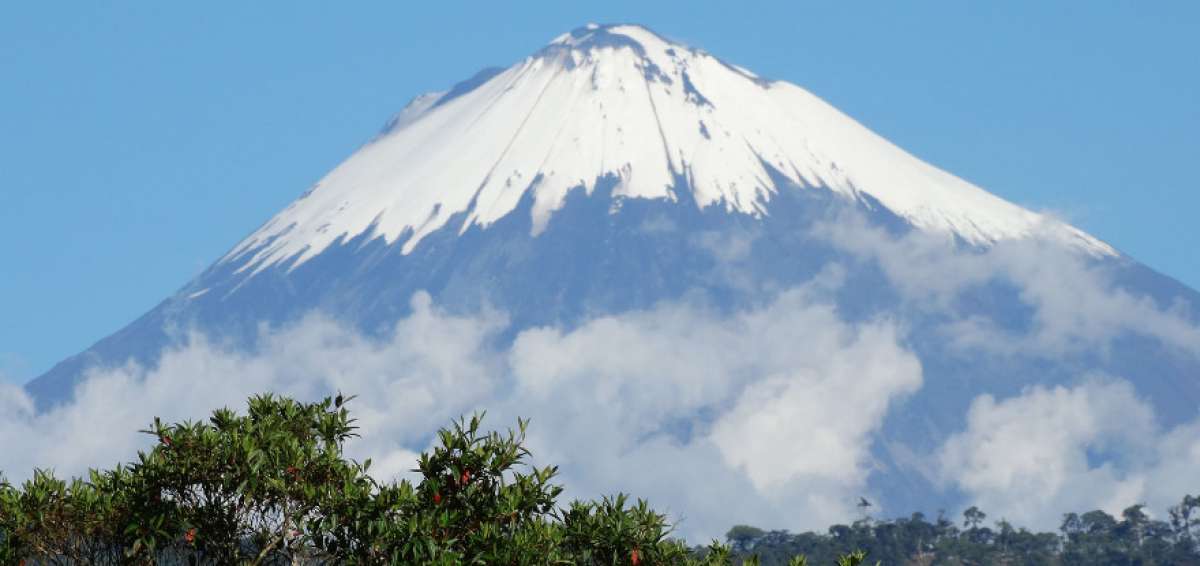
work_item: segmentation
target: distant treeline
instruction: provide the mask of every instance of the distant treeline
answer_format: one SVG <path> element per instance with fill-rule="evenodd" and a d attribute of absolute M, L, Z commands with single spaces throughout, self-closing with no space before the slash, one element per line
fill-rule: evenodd
<path fill-rule="evenodd" d="M 1129 507 L 1118 518 L 1099 510 L 1065 515 L 1058 532 L 1032 532 L 1001 520 L 985 527 L 986 514 L 974 506 L 966 510 L 960 525 L 943 516 L 930 520 L 920 513 L 904 518 L 880 521 L 865 519 L 850 525 L 835 525 L 826 532 L 794 534 L 781 530 L 768 531 L 748 526 L 735 526 L 726 535 L 735 556 L 757 555 L 763 565 L 787 564 L 790 556 L 805 555 L 814 564 L 832 564 L 837 556 L 851 550 L 864 550 L 871 560 L 890 565 L 987 565 L 1000 564 L 1047 565 L 1200 565 L 1200 496 L 1185 496 L 1181 502 L 1169 510 L 1167 520 L 1151 519 L 1140 505 Z"/>

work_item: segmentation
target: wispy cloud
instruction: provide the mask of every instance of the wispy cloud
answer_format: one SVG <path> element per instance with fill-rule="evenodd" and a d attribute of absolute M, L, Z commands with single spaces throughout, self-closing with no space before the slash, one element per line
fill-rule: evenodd
<path fill-rule="evenodd" d="M 859 214 L 845 214 L 815 227 L 814 233 L 860 261 L 874 261 L 910 306 L 949 317 L 944 332 L 946 339 L 959 347 L 1003 354 L 1028 353 L 1057 356 L 1106 347 L 1124 332 L 1150 337 L 1191 356 L 1200 357 L 1200 329 L 1189 315 L 1200 305 L 1179 305 L 1161 306 L 1147 296 L 1136 294 L 1116 284 L 1113 261 L 1096 262 L 1093 258 L 1055 244 L 1052 238 L 1033 234 L 1028 239 L 1002 241 L 985 250 L 961 247 L 939 235 L 915 231 L 900 238 L 868 224 Z M 956 302 L 968 292 L 996 282 L 1014 287 L 1021 302 L 1032 310 L 1032 328 L 1018 333 L 1008 330 L 992 319 L 962 316 Z"/>

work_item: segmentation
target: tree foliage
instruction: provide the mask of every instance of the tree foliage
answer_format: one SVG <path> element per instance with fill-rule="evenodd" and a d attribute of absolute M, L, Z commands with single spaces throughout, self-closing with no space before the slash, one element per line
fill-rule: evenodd
<path fill-rule="evenodd" d="M 206 421 L 165 424 L 156 419 L 146 431 L 156 443 L 130 463 L 64 482 L 42 469 L 18 487 L 0 480 L 0 564 L 308 564 L 697 565 L 733 564 L 734 552 L 717 542 L 704 549 L 693 549 L 671 536 L 669 521 L 645 502 L 620 495 L 558 507 L 562 487 L 554 483 L 557 468 L 532 466 L 524 444 L 526 421 L 505 432 L 481 432 L 482 415 L 460 419 L 438 433 L 438 445 L 418 459 L 419 482 L 378 482 L 369 475 L 370 461 L 358 462 L 344 456 L 345 443 L 357 435 L 342 395 L 312 404 L 266 395 L 250 398 L 245 415 L 223 408 Z M 863 563 L 863 553 L 845 553 L 830 560 L 850 566 Z M 789 557 L 792 564 L 808 564 L 803 557 Z"/>

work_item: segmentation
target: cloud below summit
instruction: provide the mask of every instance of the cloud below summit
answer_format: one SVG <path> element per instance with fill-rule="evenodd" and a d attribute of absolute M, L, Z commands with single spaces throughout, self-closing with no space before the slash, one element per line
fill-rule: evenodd
<path fill-rule="evenodd" d="M 1200 420 L 1165 431 L 1156 423 L 1154 410 L 1126 381 L 1094 378 L 1073 387 L 1031 387 L 1018 396 L 998 400 L 987 394 L 976 399 L 968 412 L 968 429 L 949 438 L 939 453 L 942 477 L 963 489 L 982 508 L 1019 524 L 1046 529 L 1057 529 L 1062 511 L 1100 508 L 1115 515 L 1134 503 L 1146 503 L 1152 512 L 1160 512 L 1196 487 L 1188 483 L 1200 465 Z"/>
<path fill-rule="evenodd" d="M 370 337 L 316 313 L 285 327 L 265 330 L 254 353 L 241 351 L 197 333 L 153 367 L 125 366 L 92 372 L 79 386 L 72 401 L 40 413 L 20 387 L 0 385 L 0 465 L 12 480 L 26 477 L 34 467 L 53 467 L 63 476 L 129 459 L 149 443 L 138 431 L 157 415 L 169 420 L 202 418 L 218 406 L 241 408 L 247 396 L 268 391 L 310 400 L 339 391 L 361 396 L 351 405 L 364 435 L 349 446 L 352 457 L 374 459 L 374 473 L 383 478 L 405 477 L 436 429 L 460 415 L 487 409 L 489 427 L 508 428 L 518 416 L 532 418 L 529 442 L 538 463 L 559 464 L 571 497 L 591 497 L 621 491 L 645 497 L 683 521 L 679 532 L 698 541 L 740 522 L 775 528 L 816 529 L 857 518 L 853 504 L 861 494 L 880 502 L 871 480 L 887 470 L 878 446 L 886 422 L 915 398 L 959 381 L 933 382 L 911 342 L 914 313 L 937 320 L 938 337 L 960 359 L 1051 358 L 1107 349 L 1120 337 L 1136 333 L 1186 356 L 1200 356 L 1200 330 L 1183 312 L 1120 289 L 1104 267 L 1038 242 L 1012 242 L 973 252 L 918 233 L 895 237 L 852 217 L 821 226 L 813 233 L 847 254 L 809 281 L 732 312 L 685 300 L 665 302 L 648 309 L 597 317 L 570 328 L 554 326 L 519 329 L 511 343 L 502 341 L 510 326 L 503 313 L 450 314 L 421 292 L 412 300 L 412 312 L 382 337 Z M 1164 425 L 1153 400 L 1141 393 L 1139 375 L 1101 377 L 1084 370 L 1069 384 L 1029 385 L 1015 394 L 972 391 L 959 406 L 938 407 L 962 415 L 962 426 L 934 439 L 931 450 L 915 454 L 939 484 L 996 515 L 1037 527 L 1053 527 L 1060 513 L 1102 506 L 1110 511 L 1142 500 L 1161 509 L 1186 493 L 1200 458 L 1200 419 Z M 837 306 L 837 292 L 855 272 L 855 262 L 875 262 L 900 303 L 851 321 Z M 980 315 L 960 316 L 958 304 L 976 288 L 999 283 L 1011 287 L 1030 322 L 1020 330 Z M 742 277 L 739 267 L 758 240 L 715 236 L 694 243 L 719 259 L 714 278 Z M 756 281 L 734 278 L 735 287 L 752 291 Z M 884 515 L 913 510 L 883 508 Z"/>
<path fill-rule="evenodd" d="M 853 325 L 840 321 L 834 308 L 803 287 L 784 293 L 762 308 L 726 315 L 684 303 L 665 304 L 647 311 L 595 319 L 575 329 L 539 328 L 523 331 L 508 349 L 489 346 L 506 323 L 497 313 L 458 318 L 437 309 L 423 293 L 414 298 L 414 311 L 384 340 L 370 339 L 318 315 L 267 334 L 256 354 L 237 353 L 195 334 L 188 346 L 167 352 L 157 368 L 130 366 L 92 373 L 68 404 L 37 414 L 26 394 L 12 386 L 0 393 L 0 443 L 8 447 L 3 465 L 12 479 L 24 478 L 33 467 L 53 467 L 61 474 L 78 474 L 90 465 L 109 466 L 148 446 L 146 437 L 137 433 L 155 414 L 167 419 L 201 418 L 217 406 L 241 407 L 247 395 L 268 391 L 310 400 L 338 390 L 361 395 L 351 404 L 364 434 L 350 446 L 353 457 L 373 457 L 375 474 L 388 478 L 406 475 L 416 452 L 427 447 L 433 432 L 460 414 L 487 409 L 490 427 L 509 427 L 517 416 L 532 418 L 530 443 L 538 462 L 559 464 L 572 496 L 589 497 L 620 491 L 646 497 L 684 518 L 684 533 L 719 536 L 732 520 L 814 528 L 852 517 L 853 496 L 864 491 L 871 466 L 871 433 L 880 426 L 889 405 L 921 387 L 920 362 L 900 345 L 897 326 L 885 320 Z M 855 420 L 837 418 L 847 406 L 857 407 Z"/>
<path fill-rule="evenodd" d="M 645 312 L 597 319 L 569 333 L 549 328 L 525 332 L 515 343 L 511 358 L 520 393 L 512 398 L 525 408 L 536 407 L 533 417 L 553 426 L 538 429 L 538 441 L 590 447 L 562 455 L 567 476 L 581 477 L 584 486 L 603 485 L 650 494 L 674 494 L 666 503 L 689 516 L 689 528 L 716 535 L 733 522 L 769 521 L 790 526 L 816 528 L 853 517 L 854 496 L 864 491 L 872 464 L 869 447 L 890 405 L 921 388 L 921 363 L 900 345 L 899 331 L 891 321 L 881 320 L 852 325 L 841 320 L 833 307 L 817 298 L 813 289 L 803 288 L 786 292 L 764 307 L 725 316 L 692 306 L 670 303 Z M 851 409 L 855 418 L 842 418 Z"/>
<path fill-rule="evenodd" d="M 914 231 L 899 237 L 872 226 L 859 214 L 847 213 L 817 225 L 812 233 L 859 261 L 875 262 L 909 307 L 947 317 L 946 338 L 961 348 L 1004 355 L 1025 354 L 1060 356 L 1095 349 L 1103 350 L 1123 334 L 1132 333 L 1153 339 L 1200 360 L 1200 327 L 1197 323 L 1200 305 L 1159 305 L 1149 297 L 1131 292 L 1117 284 L 1113 261 L 1100 261 L 1055 244 L 1050 234 L 1035 233 L 1032 238 L 999 242 L 985 249 L 962 248 L 942 235 Z M 982 287 L 997 284 L 1009 285 L 1015 290 L 1019 302 L 1031 311 L 1030 327 L 1016 333 L 994 320 L 978 317 L 964 317 L 958 312 L 963 296 Z M 1056 227 L 1047 222 L 1047 231 Z"/>

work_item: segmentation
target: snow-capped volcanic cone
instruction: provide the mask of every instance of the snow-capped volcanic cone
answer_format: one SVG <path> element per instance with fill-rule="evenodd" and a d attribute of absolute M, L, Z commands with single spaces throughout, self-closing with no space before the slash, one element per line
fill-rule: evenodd
<path fill-rule="evenodd" d="M 325 177 L 305 195 L 232 250 L 224 260 L 254 271 L 291 260 L 294 267 L 320 254 L 336 242 L 368 233 L 410 253 L 431 233 L 448 226 L 461 233 L 475 225 L 484 229 L 516 211 L 524 197 L 532 199 L 532 235 L 539 234 L 565 202 L 570 191 L 582 188 L 589 195 L 602 178 L 613 176 L 612 199 L 658 199 L 755 216 L 770 215 L 772 197 L 786 186 L 827 189 L 849 200 L 870 197 L 917 228 L 953 234 L 973 245 L 1049 232 L 1046 220 L 911 156 L 803 89 L 788 82 L 766 80 L 696 49 L 673 43 L 640 26 L 591 26 L 561 36 L 532 57 L 502 71 L 480 75 L 470 86 L 418 97 L 376 138 Z M 1054 224 L 1054 235 L 1093 254 L 1114 254 L 1112 248 L 1069 226 Z"/>
<path fill-rule="evenodd" d="M 416 380 L 358 392 L 373 421 L 425 398 L 413 415 L 501 406 L 519 414 L 536 413 L 559 443 L 554 460 L 583 484 L 608 491 L 641 489 L 714 530 L 740 521 L 792 527 L 797 508 L 813 521 L 837 520 L 865 493 L 887 512 L 931 511 L 976 501 L 1010 510 L 1009 518 L 1033 517 L 1035 504 L 1060 513 L 1098 504 L 1087 494 L 1114 493 L 1106 502 L 1156 500 L 1168 451 L 1184 453 L 1200 401 L 1200 295 L 1061 221 L 1017 206 L 912 156 L 795 84 L 770 80 L 634 25 L 579 28 L 508 68 L 485 71 L 447 91 L 417 96 L 384 130 L 181 290 L 133 323 L 39 377 L 27 386 L 42 408 L 69 401 L 89 369 L 151 367 L 201 334 L 241 355 L 309 359 L 272 336 L 317 311 L 370 340 L 436 348 L 470 329 L 428 333 L 396 322 L 436 320 L 430 309 L 471 320 L 481 312 L 502 313 L 502 329 L 487 336 L 489 378 L 468 387 L 424 388 Z M 371 349 L 371 385 L 419 367 L 458 367 L 447 358 L 421 366 L 419 354 L 380 361 L 382 347 Z M 428 431 L 395 430 L 408 450 L 417 450 Z M 334 373 L 354 374 L 356 359 L 342 359 Z M 250 365 L 258 377 L 272 372 L 263 360 Z M 295 364 L 297 374 L 325 366 Z"/>

